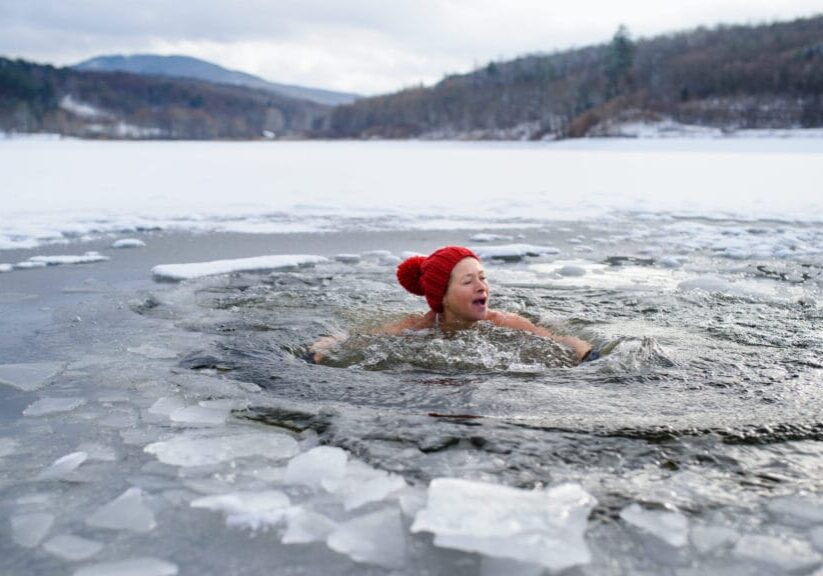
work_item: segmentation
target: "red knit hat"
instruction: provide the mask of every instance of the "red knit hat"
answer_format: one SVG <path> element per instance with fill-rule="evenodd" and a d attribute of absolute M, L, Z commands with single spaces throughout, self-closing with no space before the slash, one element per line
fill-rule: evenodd
<path fill-rule="evenodd" d="M 437 313 L 443 313 L 442 301 L 445 295 L 452 270 L 456 264 L 466 257 L 471 257 L 480 260 L 478 256 L 467 248 L 459 246 L 447 246 L 437 250 L 428 257 L 420 256 L 414 256 L 403 261 L 397 268 L 397 279 L 408 292 L 425 297 L 430 308 Z"/>

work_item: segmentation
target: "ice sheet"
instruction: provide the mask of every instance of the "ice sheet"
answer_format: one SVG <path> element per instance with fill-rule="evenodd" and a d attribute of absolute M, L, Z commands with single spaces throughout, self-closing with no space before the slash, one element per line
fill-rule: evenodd
<path fill-rule="evenodd" d="M 180 264 L 170 264 L 155 266 L 152 270 L 153 275 L 157 280 L 179 281 L 192 279 L 207 276 L 243 272 L 261 272 L 293 267 L 305 266 L 327 261 L 325 257 L 313 255 L 272 255 L 249 258 Z"/>
<path fill-rule="evenodd" d="M 24 391 L 33 391 L 39 389 L 51 379 L 62 371 L 64 367 L 64 363 L 60 362 L 42 362 L 40 363 L 10 364 L 0 365 L 0 383 L 17 388 Z"/>

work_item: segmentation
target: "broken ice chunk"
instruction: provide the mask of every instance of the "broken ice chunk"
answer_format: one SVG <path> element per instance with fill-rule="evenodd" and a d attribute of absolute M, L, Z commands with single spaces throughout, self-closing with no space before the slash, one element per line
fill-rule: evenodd
<path fill-rule="evenodd" d="M 84 443 L 79 445 L 77 449 L 87 454 L 89 460 L 104 461 L 112 462 L 117 460 L 117 454 L 113 448 L 97 443 Z"/>
<path fill-rule="evenodd" d="M 86 519 L 86 523 L 93 526 L 117 530 L 130 530 L 136 532 L 150 532 L 156 525 L 153 512 L 146 505 L 143 491 L 139 488 L 130 488 L 114 500 L 98 508 L 91 516 Z"/>
<path fill-rule="evenodd" d="M 186 404 L 182 398 L 174 397 L 160 397 L 148 410 L 148 412 L 156 415 L 169 416 L 178 409 L 185 408 Z"/>
<path fill-rule="evenodd" d="M 405 564 L 406 550 L 405 536 L 400 511 L 393 507 L 352 519 L 340 525 L 327 539 L 327 544 L 332 550 L 348 556 L 358 562 L 377 565 L 389 568 L 400 568 Z"/>
<path fill-rule="evenodd" d="M 100 563 L 84 567 L 74 572 L 74 576 L 176 576 L 178 572 L 178 568 L 176 565 L 166 561 L 150 557 L 142 557 L 119 561 Z"/>
<path fill-rule="evenodd" d="M 697 550 L 703 554 L 708 553 L 717 548 L 729 545 L 733 543 L 739 538 L 739 534 L 730 528 L 719 526 L 695 526 L 691 532 L 691 541 Z"/>
<path fill-rule="evenodd" d="M 404 489 L 407 485 L 404 479 L 400 476 L 377 470 L 359 462 L 353 461 L 348 464 L 346 471 L 342 492 L 344 496 L 344 508 L 349 511 L 360 507 L 368 503 L 381 501 L 394 494 Z"/>
<path fill-rule="evenodd" d="M 192 501 L 190 505 L 194 508 L 202 508 L 222 512 L 227 515 L 227 524 L 231 526 L 239 526 L 248 527 L 254 530 L 279 524 L 286 516 L 290 502 L 289 497 L 282 492 L 274 490 L 256 492 L 238 492 L 205 497 Z"/>
<path fill-rule="evenodd" d="M 342 483 L 346 469 L 347 455 L 345 451 L 337 447 L 319 446 L 297 456 L 288 463 L 284 480 L 288 484 L 300 484 L 316 489 L 323 488 L 330 492 L 336 491 Z"/>
<path fill-rule="evenodd" d="M 821 562 L 821 556 L 814 551 L 808 542 L 787 537 L 778 537 L 755 535 L 745 535 L 740 538 L 734 548 L 736 554 L 744 558 L 779 568 L 783 573 L 800 572 L 807 570 Z"/>
<path fill-rule="evenodd" d="M 52 526 L 54 521 L 54 516 L 47 513 L 28 513 L 11 517 L 12 540 L 17 544 L 23 547 L 30 548 L 37 546 L 48 533 Z"/>
<path fill-rule="evenodd" d="M 0 383 L 17 388 L 24 391 L 33 391 L 38 389 L 63 370 L 64 366 L 63 362 L 44 362 L 42 363 L 10 364 L 0 365 Z"/>
<path fill-rule="evenodd" d="M 37 476 L 37 480 L 49 480 L 62 478 L 66 475 L 80 466 L 89 456 L 84 452 L 73 452 L 58 459 L 47 469 L 42 472 Z"/>
<path fill-rule="evenodd" d="M 285 544 L 300 544 L 323 541 L 338 527 L 338 524 L 321 514 L 301 509 L 297 509 L 291 516 L 288 521 L 288 527 L 281 540 Z"/>
<path fill-rule="evenodd" d="M 688 541 L 688 519 L 680 513 L 661 510 L 647 510 L 635 503 L 621 510 L 620 517 L 630 524 L 645 531 L 675 547 L 681 547 L 686 545 Z"/>
<path fill-rule="evenodd" d="M 78 561 L 86 559 L 98 553 L 104 547 L 101 543 L 73 535 L 67 534 L 53 537 L 42 545 L 44 550 L 53 555 L 62 559 L 70 561 Z"/>
<path fill-rule="evenodd" d="M 56 413 L 72 411 L 82 405 L 86 404 L 86 400 L 82 398 L 43 398 L 36 401 L 23 410 L 23 414 L 27 416 L 41 416 Z"/>
<path fill-rule="evenodd" d="M 223 430 L 220 436 L 182 435 L 167 441 L 153 443 L 145 447 L 145 452 L 155 455 L 160 462 L 180 466 L 204 466 L 251 456 L 261 456 L 274 459 L 290 458 L 299 452 L 298 444 L 291 436 L 273 432 L 246 432 L 228 436 Z"/>
<path fill-rule="evenodd" d="M 590 554 L 584 539 L 588 516 L 597 501 L 577 484 L 563 484 L 547 490 L 522 490 L 499 485 L 452 478 L 440 478 L 432 481 L 429 486 L 427 507 L 418 513 L 411 528 L 412 532 L 427 531 L 435 533 L 435 545 L 480 553 L 487 556 L 510 558 L 526 563 L 540 564 L 555 571 L 590 562 Z"/>

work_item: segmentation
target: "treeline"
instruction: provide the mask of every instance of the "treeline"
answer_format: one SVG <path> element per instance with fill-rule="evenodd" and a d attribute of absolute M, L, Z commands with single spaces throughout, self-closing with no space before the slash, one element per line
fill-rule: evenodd
<path fill-rule="evenodd" d="M 636 41 L 622 27 L 607 44 L 544 55 L 532 55 L 505 62 L 493 62 L 471 73 L 449 76 L 431 88 L 418 87 L 333 108 L 252 88 L 170 77 L 133 75 L 128 73 L 80 71 L 0 58 L 0 132 L 48 132 L 81 137 L 118 138 L 244 139 L 267 138 L 352 138 L 531 139 L 610 135 L 612 128 L 628 121 L 666 119 L 727 129 L 810 127 L 823 126 L 823 16 L 760 26 L 720 26 Z"/>
<path fill-rule="evenodd" d="M 249 88 L 176 78 L 143 76 L 125 73 L 80 71 L 0 58 L 0 131 L 31 133 L 43 132 L 82 137 L 115 138 L 222 139 L 251 139 L 265 137 L 303 137 L 323 128 L 330 107 Z"/>
<path fill-rule="evenodd" d="M 761 26 L 725 26 L 691 31 L 634 42 L 623 27 L 608 44 L 546 55 L 533 55 L 506 62 L 493 62 L 473 73 L 448 77 L 431 88 L 412 88 L 395 94 L 361 100 L 332 110 L 325 136 L 340 138 L 518 138 L 571 137 L 602 133 L 609 122 L 671 118 L 680 122 L 732 129 L 806 127 L 823 127 L 823 16 Z"/>

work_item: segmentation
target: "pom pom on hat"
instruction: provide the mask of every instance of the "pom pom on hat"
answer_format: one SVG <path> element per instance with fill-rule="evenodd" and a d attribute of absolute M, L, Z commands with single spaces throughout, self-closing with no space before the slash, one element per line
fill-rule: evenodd
<path fill-rule="evenodd" d="M 397 277 L 399 282 L 405 289 L 413 294 L 421 296 L 425 295 L 424 289 L 420 282 L 422 274 L 421 265 L 426 261 L 426 257 L 422 256 L 414 256 L 407 259 L 400 264 L 397 269 Z"/>
<path fill-rule="evenodd" d="M 447 289 L 450 276 L 454 266 L 464 258 L 469 257 L 479 260 L 478 256 L 467 248 L 459 246 L 447 246 L 437 250 L 428 257 L 414 256 L 402 262 L 397 269 L 397 278 L 401 285 L 410 292 L 416 295 L 425 296 L 430 308 L 435 312 L 439 313 L 443 311 L 442 301 Z"/>

